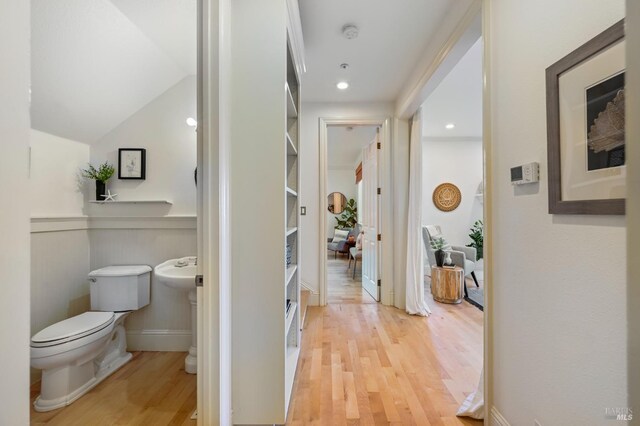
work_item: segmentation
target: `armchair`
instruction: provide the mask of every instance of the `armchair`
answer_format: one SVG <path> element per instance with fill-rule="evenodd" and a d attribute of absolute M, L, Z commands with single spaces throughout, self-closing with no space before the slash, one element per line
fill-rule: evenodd
<path fill-rule="evenodd" d="M 465 276 L 471 276 L 478 288 L 480 286 L 474 273 L 477 253 L 475 247 L 457 246 L 452 246 L 447 243 L 444 249 L 445 250 L 450 252 L 450 256 L 454 264 L 464 269 Z M 431 246 L 431 239 L 440 238 L 444 238 L 439 225 L 428 225 L 422 227 L 423 240 L 430 265 L 436 265 L 435 251 Z"/>
<path fill-rule="evenodd" d="M 349 249 L 355 246 L 355 239 L 360 231 L 360 225 L 356 224 L 354 228 L 350 229 L 346 240 L 344 240 L 337 242 L 333 242 L 333 238 L 328 238 L 327 243 L 327 249 L 330 251 L 334 251 L 334 258 L 336 258 L 338 253 L 345 254 L 349 255 Z M 349 241 L 349 237 L 354 236 L 353 241 Z"/>

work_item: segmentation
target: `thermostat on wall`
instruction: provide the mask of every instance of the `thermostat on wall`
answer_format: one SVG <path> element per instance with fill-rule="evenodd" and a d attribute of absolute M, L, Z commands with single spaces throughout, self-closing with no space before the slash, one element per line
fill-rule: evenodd
<path fill-rule="evenodd" d="M 534 162 L 511 168 L 511 181 L 512 185 L 519 185 L 538 182 L 539 180 L 539 163 L 535 162 Z"/>

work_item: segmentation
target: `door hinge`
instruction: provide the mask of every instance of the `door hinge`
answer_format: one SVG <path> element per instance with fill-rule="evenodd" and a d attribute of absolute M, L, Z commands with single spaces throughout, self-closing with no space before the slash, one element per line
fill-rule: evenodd
<path fill-rule="evenodd" d="M 196 287 L 203 287 L 204 279 L 203 280 L 203 275 L 196 275 L 195 278 L 195 283 Z"/>
<path fill-rule="evenodd" d="M 378 234 L 377 237 L 377 241 L 381 241 L 381 234 Z"/>
<path fill-rule="evenodd" d="M 381 148 L 381 142 L 378 142 L 377 145 L 377 149 L 380 150 Z"/>
<path fill-rule="evenodd" d="M 380 195 L 381 193 L 381 188 L 377 188 L 377 194 Z"/>
<path fill-rule="evenodd" d="M 381 279 L 378 279 L 377 282 L 377 286 L 380 287 L 381 287 Z"/>

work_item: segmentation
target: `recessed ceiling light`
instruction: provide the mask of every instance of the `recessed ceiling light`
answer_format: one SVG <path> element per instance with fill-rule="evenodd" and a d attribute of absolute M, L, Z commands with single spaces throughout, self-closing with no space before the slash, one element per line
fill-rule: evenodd
<path fill-rule="evenodd" d="M 446 124 L 445 128 L 450 130 L 454 128 L 455 128 L 455 124 L 453 123 L 450 123 Z"/>
<path fill-rule="evenodd" d="M 191 127 L 195 127 L 197 126 L 197 122 L 194 118 L 190 117 L 186 119 L 186 124 Z"/>
<path fill-rule="evenodd" d="M 347 89 L 349 86 L 350 85 L 346 82 L 342 81 L 340 82 L 338 82 L 336 86 L 338 89 L 343 90 Z"/>

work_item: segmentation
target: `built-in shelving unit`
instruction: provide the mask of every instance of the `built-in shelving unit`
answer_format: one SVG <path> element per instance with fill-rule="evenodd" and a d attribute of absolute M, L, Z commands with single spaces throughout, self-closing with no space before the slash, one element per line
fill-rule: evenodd
<path fill-rule="evenodd" d="M 233 424 L 285 424 L 300 352 L 302 308 L 307 303 L 301 299 L 299 258 L 301 245 L 299 163 L 300 148 L 299 123 L 301 112 L 302 37 L 297 0 L 278 0 L 266 2 L 234 0 L 234 6 L 248 13 L 232 14 L 231 33 L 235 51 L 230 64 L 234 82 L 231 92 L 231 187 L 231 206 L 234 216 L 231 226 L 233 256 L 247 261 L 232 263 L 232 358 Z"/>

